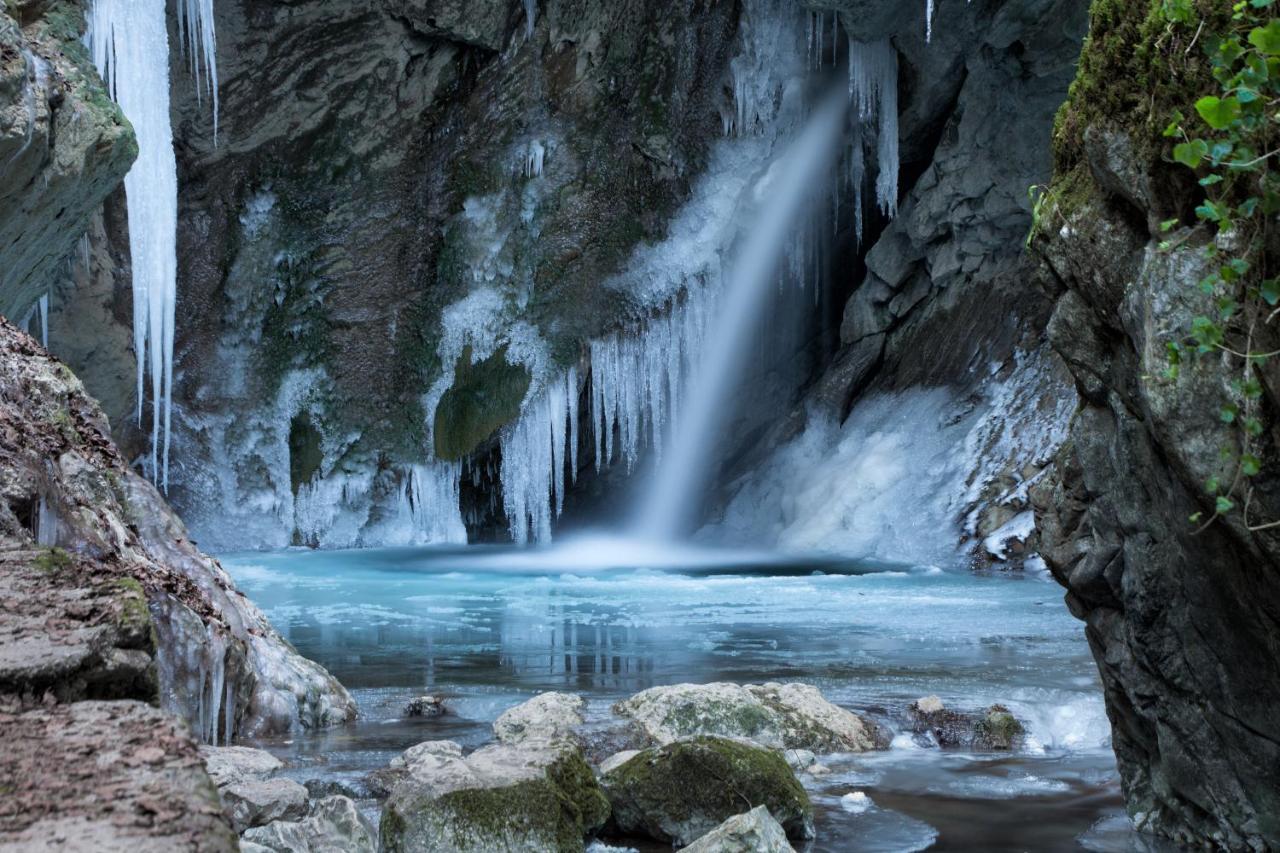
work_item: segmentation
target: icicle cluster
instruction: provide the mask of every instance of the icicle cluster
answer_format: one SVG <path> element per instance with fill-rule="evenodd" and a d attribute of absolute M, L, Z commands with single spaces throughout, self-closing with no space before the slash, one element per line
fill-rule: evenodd
<path fill-rule="evenodd" d="M 215 145 L 217 140 L 219 107 L 218 96 L 215 28 L 213 22 L 213 0 L 177 0 L 177 11 L 179 39 L 190 64 L 190 70 L 195 80 L 195 89 L 198 102 L 207 94 L 211 100 L 213 119 L 213 134 Z"/>
<path fill-rule="evenodd" d="M 546 151 L 546 147 L 540 142 L 535 140 L 529 144 L 524 159 L 522 173 L 525 178 L 532 178 L 539 177 L 543 174 Z"/>
<path fill-rule="evenodd" d="M 645 444 L 651 444 L 660 457 L 664 427 L 678 412 L 682 385 L 702 347 L 712 298 L 711 287 L 692 288 L 682 304 L 672 306 L 664 315 L 639 328 L 617 333 L 591 343 L 590 352 L 592 385 L 590 402 L 591 424 L 595 439 L 595 464 L 598 471 L 620 458 L 631 472 Z"/>
<path fill-rule="evenodd" d="M 142 419 L 145 378 L 149 378 L 152 404 L 152 445 L 150 465 L 152 476 L 168 489 L 176 287 L 177 176 L 170 119 L 169 50 L 164 0 L 94 0 L 87 16 L 86 45 L 111 94 L 133 126 L 138 142 L 138 158 L 125 180 L 133 281 L 133 330 L 137 367 L 138 419 Z M 217 102 L 212 0 L 181 0 L 178 5 L 181 30 L 191 45 L 197 73 L 202 61 L 207 74 L 202 84 L 212 92 L 215 111 Z"/>
<path fill-rule="evenodd" d="M 855 205 L 861 211 L 861 175 L 864 171 L 861 148 L 866 136 L 864 130 L 874 125 L 877 132 L 876 142 L 877 162 L 876 195 L 878 205 L 884 216 L 893 217 L 897 214 L 899 169 L 898 80 L 898 64 L 897 53 L 888 40 L 872 43 L 855 42 L 850 36 L 848 65 L 849 77 L 849 96 L 859 125 L 854 134 L 853 170 L 856 174 Z"/>
<path fill-rule="evenodd" d="M 565 468 L 568 464 L 571 481 L 576 481 L 578 436 L 578 381 L 576 368 L 572 367 L 548 385 L 541 395 L 526 404 L 519 421 L 503 430 L 500 439 L 502 461 L 501 478 L 504 507 L 513 541 L 523 545 L 529 541 L 545 542 L 550 540 L 552 520 L 562 512 L 566 486 Z"/>

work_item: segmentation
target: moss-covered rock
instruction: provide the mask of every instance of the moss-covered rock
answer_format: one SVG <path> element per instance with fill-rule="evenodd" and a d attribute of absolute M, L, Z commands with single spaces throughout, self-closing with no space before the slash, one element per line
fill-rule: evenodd
<path fill-rule="evenodd" d="M 609 804 L 580 750 L 568 744 L 495 745 L 480 750 L 465 758 L 453 743 L 439 742 L 408 751 L 403 765 L 408 774 L 397 782 L 384 808 L 379 831 L 383 851 L 456 851 L 460 853 L 499 851 L 582 851 L 585 837 L 603 826 L 609 815 Z"/>
<path fill-rule="evenodd" d="M 813 809 L 811 800 L 780 753 L 727 738 L 701 737 L 645 751 L 603 776 L 602 783 L 612 805 L 614 825 L 622 832 L 642 835 L 679 845 L 689 844 L 733 816 L 764 805 L 792 839 L 813 838 Z"/>
<path fill-rule="evenodd" d="M 1011 750 L 1020 742 L 1026 731 L 1021 722 L 1004 706 L 997 704 L 990 707 L 976 724 L 974 741 L 975 745 L 996 750 Z"/>
<path fill-rule="evenodd" d="M 468 346 L 456 364 L 454 384 L 441 398 L 435 414 L 435 454 L 439 459 L 454 460 L 467 456 L 501 427 L 519 417 L 521 404 L 530 387 L 531 377 L 527 369 L 507 361 L 507 348 L 503 347 L 488 358 L 471 365 L 471 350 Z"/>

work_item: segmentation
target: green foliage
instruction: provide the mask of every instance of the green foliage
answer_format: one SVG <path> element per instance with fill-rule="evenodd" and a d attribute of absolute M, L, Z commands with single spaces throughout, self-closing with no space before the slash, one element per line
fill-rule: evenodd
<path fill-rule="evenodd" d="M 1230 400 L 1220 410 L 1220 420 L 1235 430 L 1235 446 L 1224 450 L 1224 459 L 1236 460 L 1236 474 L 1229 483 L 1213 478 L 1204 487 L 1215 506 L 1211 520 L 1242 508 L 1247 526 L 1252 480 L 1264 467 L 1259 443 L 1264 434 L 1263 387 L 1256 374 L 1276 353 L 1258 352 L 1254 343 L 1270 330 L 1280 298 L 1280 285 L 1274 272 L 1272 227 L 1280 206 L 1280 178 L 1273 167 L 1280 156 L 1280 19 L 1276 19 L 1276 0 L 1241 0 L 1232 5 L 1229 23 L 1204 38 L 1205 23 L 1192 0 L 1161 0 L 1161 15 L 1170 27 L 1196 31 L 1211 69 L 1214 91 L 1200 96 L 1194 103 L 1193 119 L 1175 109 L 1163 136 L 1178 140 L 1171 152 L 1172 161 L 1194 171 L 1204 198 L 1195 208 L 1195 217 L 1216 237 L 1204 250 L 1213 270 L 1198 286 L 1212 301 L 1215 311 L 1194 318 L 1185 339 L 1168 344 L 1169 375 L 1175 378 L 1188 353 L 1222 359 L 1237 375 L 1230 384 Z"/>
<path fill-rule="evenodd" d="M 71 556 L 63 548 L 53 547 L 44 550 L 35 558 L 34 563 L 38 570 L 52 573 L 61 571 L 71 567 L 74 562 Z"/>

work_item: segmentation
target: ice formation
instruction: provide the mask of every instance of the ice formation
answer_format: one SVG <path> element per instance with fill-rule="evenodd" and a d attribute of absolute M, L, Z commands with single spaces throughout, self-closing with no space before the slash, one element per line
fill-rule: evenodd
<path fill-rule="evenodd" d="M 546 147 L 540 142 L 535 140 L 529 144 L 524 160 L 522 174 L 527 178 L 539 177 L 543 174 L 546 151 Z"/>
<path fill-rule="evenodd" d="M 859 127 L 854 136 L 854 148 L 859 149 L 867 138 L 864 129 L 874 125 L 876 129 L 877 176 L 875 189 L 878 206 L 885 216 L 892 217 L 897 214 L 900 161 L 899 153 L 898 92 L 898 61 L 896 51 L 888 40 L 871 43 L 856 42 L 850 36 L 848 65 L 849 95 Z M 856 149 L 852 156 L 855 160 L 855 206 L 860 212 L 863 168 L 861 164 L 862 151 Z"/>
<path fill-rule="evenodd" d="M 206 93 L 210 97 L 213 117 L 213 138 L 217 142 L 219 105 L 218 98 L 216 50 L 216 37 L 214 25 L 213 0 L 177 0 L 177 10 L 179 39 L 188 58 L 191 73 L 195 80 L 195 89 L 198 102 Z"/>
<path fill-rule="evenodd" d="M 572 368 L 546 387 L 543 394 L 525 407 L 519 420 L 502 431 L 500 438 L 502 460 L 501 477 L 504 506 L 513 540 L 521 545 L 531 540 L 543 542 L 550 540 L 553 511 L 557 517 L 563 509 L 566 484 L 566 465 L 570 471 L 569 477 L 576 481 L 578 434 L 578 381 L 576 368 Z"/>
<path fill-rule="evenodd" d="M 133 331 L 137 376 L 138 419 L 142 419 L 145 377 L 150 377 L 152 409 L 150 470 L 153 478 L 168 488 L 176 292 L 177 175 L 170 118 L 169 49 L 164 0 L 95 0 L 87 13 L 86 45 L 111 94 L 133 126 L 138 141 L 138 158 L 125 180 L 132 265 Z M 211 91 L 216 116 L 217 103 L 212 0 L 183 0 L 178 4 L 180 25 L 192 46 L 192 60 L 197 72 L 202 62 L 207 74 L 203 84 Z"/>
<path fill-rule="evenodd" d="M 523 4 L 526 18 L 526 38 L 532 38 L 536 22 L 537 10 L 537 0 L 523 0 Z"/>
<path fill-rule="evenodd" d="M 1043 468 L 1063 441 L 1075 401 L 1070 388 L 1052 381 L 1047 353 L 1019 355 L 1008 377 L 993 376 L 981 385 L 979 406 L 947 389 L 914 390 L 870 397 L 859 403 L 842 425 L 814 415 L 804 433 L 752 473 L 732 498 L 722 521 L 701 531 L 701 538 L 773 546 L 801 552 L 825 551 L 926 564 L 952 564 L 963 534 L 974 535 L 983 494 L 1008 471 L 1015 472 L 1016 483 L 1004 493 L 985 496 L 990 503 L 1023 506 L 1034 479 L 1023 478 L 1020 472 Z M 1025 517 L 1003 533 L 1006 543 L 1027 522 Z"/>

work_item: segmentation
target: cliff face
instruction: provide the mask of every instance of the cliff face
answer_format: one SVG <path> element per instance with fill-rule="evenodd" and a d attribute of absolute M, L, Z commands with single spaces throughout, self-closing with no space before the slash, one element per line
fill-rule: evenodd
<path fill-rule="evenodd" d="M 1082 403 L 1051 477 L 1034 494 L 1045 560 L 1067 590 L 1068 607 L 1084 621 L 1105 688 L 1114 742 L 1130 812 L 1138 826 L 1190 844 L 1237 851 L 1280 848 L 1280 547 L 1274 529 L 1248 529 L 1238 512 L 1211 519 L 1215 503 L 1203 485 L 1215 477 L 1229 483 L 1237 455 L 1233 428 L 1220 417 L 1238 373 L 1227 354 L 1217 352 L 1185 360 L 1176 378 L 1169 376 L 1167 343 L 1185 339 L 1195 317 L 1217 315 L 1217 297 L 1198 286 L 1214 267 L 1205 249 L 1230 250 L 1231 237 L 1218 237 L 1191 212 L 1204 197 L 1190 170 L 1172 162 L 1162 131 L 1176 108 L 1186 110 L 1213 85 L 1190 30 L 1184 31 L 1158 19 L 1159 4 L 1095 3 L 1091 37 L 1071 99 L 1061 114 L 1055 142 L 1059 167 L 1035 244 L 1045 264 L 1044 285 L 1056 300 L 1049 335 L 1074 376 Z M 1276 517 L 1274 471 L 1269 460 L 1254 481 L 1251 523 Z M 1276 367 L 1259 362 L 1264 412 L 1274 412 Z M 1273 458 L 1274 420 L 1261 437 L 1264 458 Z M 1275 339 L 1264 323 L 1255 340 Z"/>
<path fill-rule="evenodd" d="M 101 203 L 118 185 L 137 154 L 132 130 L 108 96 L 79 39 L 83 26 L 83 11 L 76 0 L 10 0 L 0 7 L 0 245 L 4 254 L 0 270 L 0 313 L 20 320 L 51 287 Z"/>

